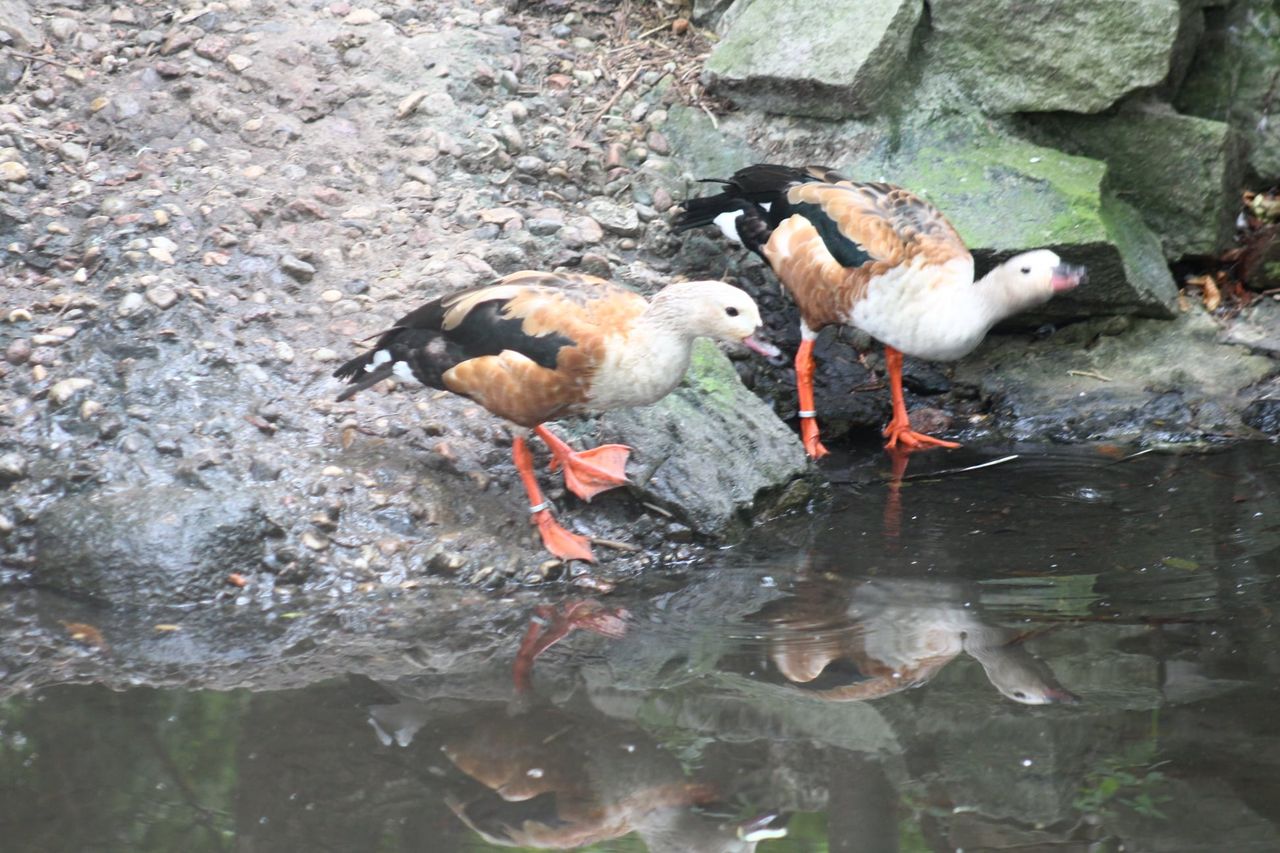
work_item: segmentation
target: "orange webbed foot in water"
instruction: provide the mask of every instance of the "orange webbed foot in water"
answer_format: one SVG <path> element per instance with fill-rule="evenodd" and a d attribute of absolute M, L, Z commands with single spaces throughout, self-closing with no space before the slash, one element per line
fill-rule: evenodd
<path fill-rule="evenodd" d="M 952 449 L 962 447 L 959 443 L 936 438 L 925 434 L 916 432 L 911 429 L 909 423 L 904 420 L 902 423 L 891 422 L 882 433 L 888 440 L 885 445 L 886 450 L 902 449 L 909 450 L 917 450 L 938 447 Z"/>
<path fill-rule="evenodd" d="M 902 352 L 886 345 L 885 350 L 886 366 L 888 370 L 893 408 L 893 417 L 882 434 L 888 439 L 884 449 L 895 449 L 918 450 L 932 447 L 959 448 L 960 444 L 932 437 L 925 434 L 916 432 L 911 429 L 902 386 Z"/>
<path fill-rule="evenodd" d="M 531 673 L 534 662 L 541 653 L 577 629 L 582 629 L 613 639 L 619 639 L 626 635 L 628 612 L 622 608 L 608 608 L 593 599 L 573 601 L 559 608 L 543 605 L 536 608 L 513 664 L 513 678 L 517 692 L 528 692 L 531 686 Z"/>
<path fill-rule="evenodd" d="M 552 455 L 550 470 L 555 471 L 563 468 L 566 488 L 588 503 L 596 494 L 627 484 L 625 466 L 632 448 L 618 444 L 608 444 L 583 451 L 575 451 L 564 441 L 541 425 L 535 428 L 535 432 L 550 448 Z"/>

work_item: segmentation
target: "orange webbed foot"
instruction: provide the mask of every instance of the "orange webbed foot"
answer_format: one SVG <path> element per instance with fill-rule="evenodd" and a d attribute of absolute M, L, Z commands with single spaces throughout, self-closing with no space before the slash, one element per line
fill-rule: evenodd
<path fill-rule="evenodd" d="M 550 466 L 552 471 L 563 468 L 566 487 L 580 498 L 589 502 L 596 494 L 627 484 L 625 468 L 631 448 L 621 444 L 607 444 L 585 451 L 554 454 Z"/>
<path fill-rule="evenodd" d="M 813 418 L 806 417 L 801 419 L 801 430 L 803 446 L 807 455 L 816 461 L 830 453 L 821 442 L 818 426 Z"/>
<path fill-rule="evenodd" d="M 896 426 L 891 424 L 883 433 L 888 440 L 885 446 L 885 450 L 894 449 L 919 450 L 937 447 L 952 449 L 962 447 L 959 443 L 944 440 L 911 430 L 909 426 Z"/>
<path fill-rule="evenodd" d="M 532 521 L 537 526 L 544 546 L 550 553 L 564 560 L 581 560 L 594 563 L 595 559 L 589 544 L 588 538 L 568 531 L 555 520 L 549 510 L 543 509 L 532 514 Z"/>

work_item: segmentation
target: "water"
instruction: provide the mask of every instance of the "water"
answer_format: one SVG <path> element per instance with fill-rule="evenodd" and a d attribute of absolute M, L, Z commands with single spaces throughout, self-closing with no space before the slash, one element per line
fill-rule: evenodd
<path fill-rule="evenodd" d="M 842 484 L 821 512 L 770 524 L 708 566 L 677 570 L 598 601 L 567 599 L 530 614 L 527 602 L 476 601 L 511 609 L 501 631 L 453 636 L 449 657 L 352 658 L 352 674 L 286 690 L 191 690 L 66 685 L 15 693 L 0 704 L 0 849 L 7 851 L 481 851 L 505 847 L 639 851 L 1108 851 L 1280 851 L 1280 646 L 1280 448 L 1247 445 L 1211 455 L 1127 454 L 1116 448 L 918 454 L 903 472 L 878 453 L 834 461 L 825 469 Z M 515 687 L 512 666 L 531 616 L 540 637 L 571 618 L 615 637 L 579 629 L 543 653 Z M 976 470 L 954 471 L 1014 454 L 1019 458 Z"/>

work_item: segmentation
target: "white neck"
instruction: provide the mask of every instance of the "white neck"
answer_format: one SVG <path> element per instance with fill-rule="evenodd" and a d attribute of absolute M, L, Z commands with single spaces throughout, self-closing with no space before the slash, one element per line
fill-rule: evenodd
<path fill-rule="evenodd" d="M 689 333 L 673 312 L 660 303 L 655 302 L 630 328 L 601 365 L 594 379 L 591 407 L 598 410 L 651 404 L 664 396 L 679 384 L 689 366 L 694 335 Z"/>
<path fill-rule="evenodd" d="M 1011 275 L 1003 274 L 1003 267 L 996 267 L 974 285 L 977 298 L 982 304 L 983 315 L 988 319 L 987 329 L 1005 318 L 1042 302 L 1043 298 L 1034 291 L 1029 290 Z"/>

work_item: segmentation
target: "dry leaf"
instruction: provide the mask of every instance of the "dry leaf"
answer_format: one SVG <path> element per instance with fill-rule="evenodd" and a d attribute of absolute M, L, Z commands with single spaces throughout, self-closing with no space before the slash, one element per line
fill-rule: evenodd
<path fill-rule="evenodd" d="M 359 430 L 353 426 L 347 426 L 342 430 L 341 437 L 341 446 L 343 450 L 348 450 L 354 443 Z"/>
<path fill-rule="evenodd" d="M 247 585 L 247 581 L 245 577 L 238 573 L 231 573 L 226 577 L 226 582 L 239 588 L 243 588 Z"/>
<path fill-rule="evenodd" d="M 1213 312 L 1220 306 L 1222 298 L 1218 283 L 1211 274 L 1206 274 L 1198 276 L 1191 277 L 1186 280 L 1187 285 L 1201 288 L 1204 305 L 1207 311 Z"/>

